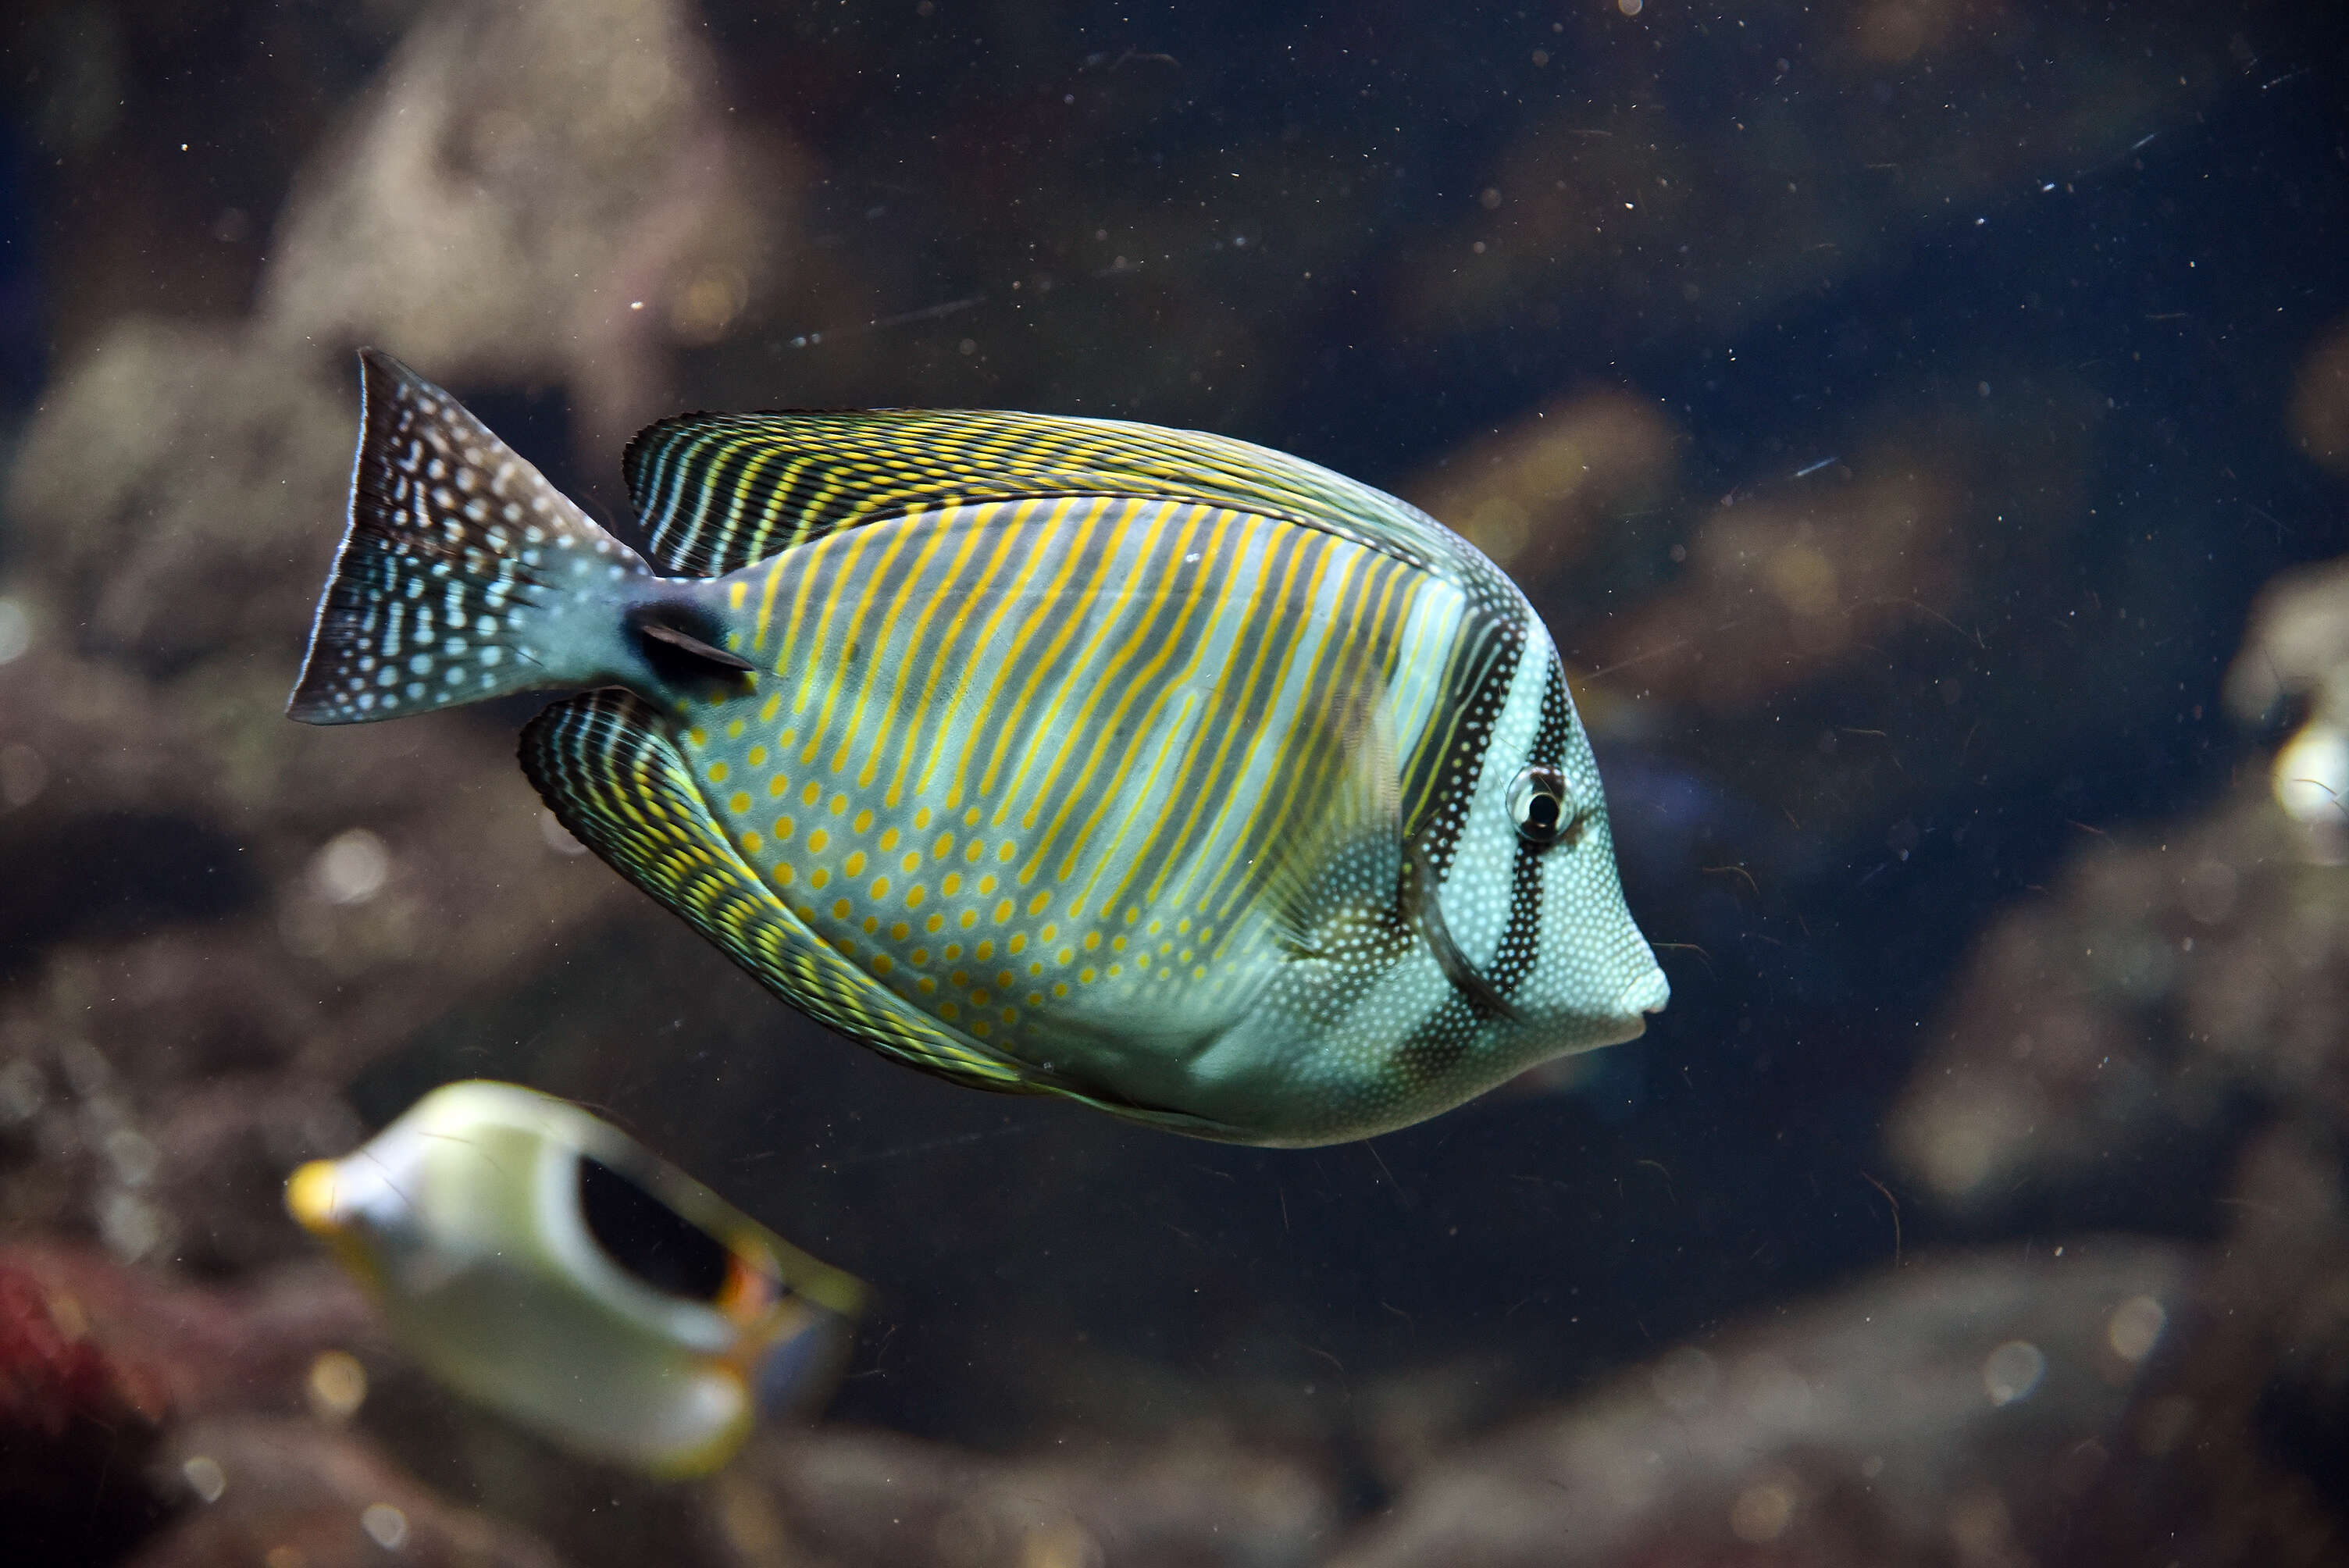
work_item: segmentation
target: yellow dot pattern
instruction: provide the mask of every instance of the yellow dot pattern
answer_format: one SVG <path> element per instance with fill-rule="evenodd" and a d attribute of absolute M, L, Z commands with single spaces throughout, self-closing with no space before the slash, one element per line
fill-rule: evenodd
<path fill-rule="evenodd" d="M 841 944 L 808 936 L 775 890 L 796 881 L 792 867 L 756 867 L 738 853 L 648 706 L 624 691 L 599 691 L 554 706 L 525 728 L 523 749 L 525 767 L 556 803 L 563 820 L 626 873 L 816 1019 L 922 1068 L 980 1088 L 1019 1088 L 1019 1073 L 999 1057 L 972 1048 L 916 1009 L 895 1004 L 850 964 Z M 895 962 L 885 954 L 873 955 L 871 972 L 886 977 Z"/>

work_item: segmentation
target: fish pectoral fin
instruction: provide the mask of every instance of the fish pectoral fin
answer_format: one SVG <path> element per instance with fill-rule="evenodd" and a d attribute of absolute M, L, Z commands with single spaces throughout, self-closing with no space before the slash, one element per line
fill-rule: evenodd
<path fill-rule="evenodd" d="M 1261 895 L 1278 942 L 1295 960 L 1326 960 L 1341 952 L 1366 931 L 1397 925 L 1406 860 L 1400 802 L 1401 778 L 1392 712 L 1382 675 L 1365 659 L 1334 683 L 1319 722 L 1297 738 L 1302 775 L 1293 794 L 1295 826 L 1277 834 L 1262 872 Z"/>
<path fill-rule="evenodd" d="M 654 710 L 629 693 L 608 688 L 550 706 L 525 727 L 519 748 L 523 767 L 558 820 L 602 859 L 676 913 L 785 1000 L 821 1023 L 916 1068 L 970 1087 L 1003 1092 L 1051 1092 L 1050 1086 L 1031 1082 L 1020 1066 L 992 1053 L 924 1014 L 819 939 L 744 861 L 699 796 L 684 759 L 659 728 Z"/>

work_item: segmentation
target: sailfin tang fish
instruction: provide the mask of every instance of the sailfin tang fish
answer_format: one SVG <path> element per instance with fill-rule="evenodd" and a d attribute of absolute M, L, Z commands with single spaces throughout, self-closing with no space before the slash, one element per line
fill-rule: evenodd
<path fill-rule="evenodd" d="M 1549 1057 L 1633 1037 L 1669 991 L 1619 889 L 1599 779 L 1550 638 L 1524 596 L 1493 563 L 1424 512 L 1306 461 L 1222 437 L 1112 421 L 947 409 L 687 416 L 651 427 L 629 446 L 624 469 L 649 559 L 604 531 L 437 387 L 370 350 L 349 528 L 290 711 L 311 723 L 379 719 L 524 689 L 585 691 L 550 707 L 524 733 L 522 762 L 553 810 L 583 841 L 806 1014 L 897 1059 L 976 1088 L 1069 1097 L 1133 1120 L 1219 1140 L 1300 1146 L 1371 1135 L 1442 1112 Z"/>
<path fill-rule="evenodd" d="M 606 1123 L 569 1103 L 516 1085 L 475 1080 L 438 1088 L 352 1155 L 305 1165 L 288 1180 L 287 1206 L 376 1296 L 401 1346 L 444 1382 L 575 1452 L 663 1475 L 698 1474 L 724 1463 L 761 1416 L 810 1408 L 829 1390 L 843 1358 L 864 1288 L 848 1275 L 810 1258 Z"/>

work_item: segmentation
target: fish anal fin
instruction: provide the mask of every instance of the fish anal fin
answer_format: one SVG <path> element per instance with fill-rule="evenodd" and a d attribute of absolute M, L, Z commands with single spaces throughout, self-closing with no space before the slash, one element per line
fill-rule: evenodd
<path fill-rule="evenodd" d="M 817 1021 L 905 1063 L 967 1086 L 1003 1092 L 1038 1092 L 1016 1064 L 994 1056 L 934 1021 L 819 939 L 744 861 L 698 794 L 684 759 L 658 727 L 655 710 L 627 692 L 608 688 L 552 705 L 525 727 L 520 748 L 522 765 L 553 813 L 573 834 L 637 886 L 677 913 L 771 989 Z"/>

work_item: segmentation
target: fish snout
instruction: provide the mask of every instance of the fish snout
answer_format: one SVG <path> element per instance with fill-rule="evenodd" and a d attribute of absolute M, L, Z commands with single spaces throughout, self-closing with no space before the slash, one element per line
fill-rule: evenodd
<path fill-rule="evenodd" d="M 320 1160 L 306 1162 L 293 1172 L 287 1181 L 285 1193 L 287 1211 L 307 1232 L 323 1240 L 331 1240 L 342 1232 L 347 1220 L 337 1202 L 338 1173 L 335 1161 Z"/>
<path fill-rule="evenodd" d="M 1644 974 L 1627 986 L 1618 996 L 1613 1008 L 1618 1016 L 1644 1022 L 1645 1016 L 1661 1011 L 1669 1004 L 1670 985 L 1661 967 L 1652 965 Z"/>
<path fill-rule="evenodd" d="M 323 1241 L 336 1244 L 362 1236 L 379 1237 L 412 1225 L 415 1218 L 404 1191 L 378 1158 L 361 1161 L 312 1161 L 297 1168 L 287 1180 L 284 1197 L 288 1212 L 307 1231 Z"/>
<path fill-rule="evenodd" d="M 287 1180 L 284 1197 L 288 1212 L 368 1290 L 381 1296 L 385 1283 L 380 1248 L 383 1195 L 393 1195 L 388 1187 L 370 1191 L 370 1182 L 337 1161 L 317 1160 L 298 1167 Z"/>

